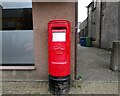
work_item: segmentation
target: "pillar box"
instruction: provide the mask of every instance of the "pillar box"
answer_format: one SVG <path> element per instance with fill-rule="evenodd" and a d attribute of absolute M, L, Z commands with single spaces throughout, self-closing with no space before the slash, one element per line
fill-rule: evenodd
<path fill-rule="evenodd" d="M 48 66 L 49 70 L 49 91 L 54 94 L 60 94 L 66 92 L 68 92 L 70 89 L 70 22 L 66 20 L 53 20 L 48 23 L 48 48 L 49 68 Z"/>

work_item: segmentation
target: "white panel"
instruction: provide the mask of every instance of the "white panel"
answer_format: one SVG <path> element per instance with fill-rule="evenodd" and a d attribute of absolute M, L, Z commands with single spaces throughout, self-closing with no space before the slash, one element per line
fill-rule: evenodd
<path fill-rule="evenodd" d="M 57 41 L 60 42 L 58 41 L 65 42 L 66 40 L 66 33 L 61 33 L 55 32 L 57 33 L 53 33 L 53 36 L 52 41 L 55 42 L 53 41 Z"/>

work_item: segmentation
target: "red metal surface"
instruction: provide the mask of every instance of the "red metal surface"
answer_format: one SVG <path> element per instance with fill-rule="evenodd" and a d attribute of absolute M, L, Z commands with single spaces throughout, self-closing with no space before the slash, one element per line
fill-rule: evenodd
<path fill-rule="evenodd" d="M 59 77 L 64 76 L 70 75 L 70 22 L 66 20 L 53 20 L 49 22 L 48 25 L 48 54 L 49 62 L 48 60 L 49 64 L 49 73 L 50 75 Z M 53 40 L 53 34 L 56 33 L 64 33 L 65 31 L 65 41 Z"/>

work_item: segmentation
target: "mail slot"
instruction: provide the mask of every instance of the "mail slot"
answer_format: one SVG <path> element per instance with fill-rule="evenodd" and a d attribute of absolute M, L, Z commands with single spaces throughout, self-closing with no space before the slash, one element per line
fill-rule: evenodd
<path fill-rule="evenodd" d="M 70 22 L 66 20 L 53 20 L 48 23 L 48 55 L 49 61 L 48 59 L 49 67 L 48 65 L 49 71 L 49 89 L 51 93 L 56 94 L 60 94 L 64 92 L 68 92 L 70 89 Z"/>

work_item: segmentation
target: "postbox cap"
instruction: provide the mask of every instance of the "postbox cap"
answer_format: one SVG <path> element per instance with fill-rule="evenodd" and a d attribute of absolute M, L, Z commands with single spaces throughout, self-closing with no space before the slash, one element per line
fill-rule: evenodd
<path fill-rule="evenodd" d="M 68 20 L 58 19 L 54 20 L 49 21 L 49 23 L 70 23 Z"/>

